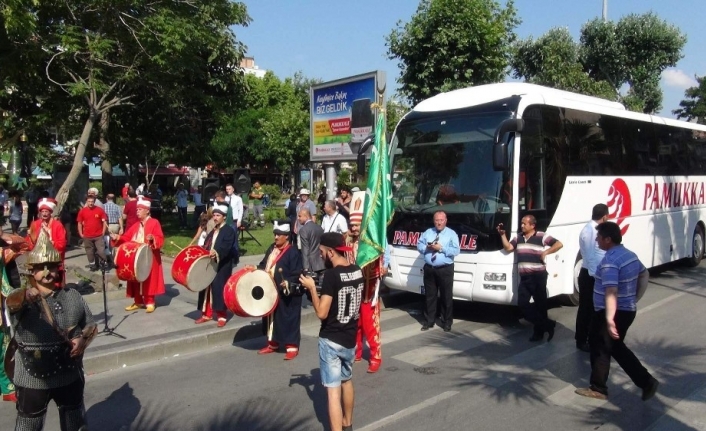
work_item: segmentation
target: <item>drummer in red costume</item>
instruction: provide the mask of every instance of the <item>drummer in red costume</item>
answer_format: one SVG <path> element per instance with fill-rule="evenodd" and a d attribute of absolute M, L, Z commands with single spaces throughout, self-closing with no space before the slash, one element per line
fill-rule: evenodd
<path fill-rule="evenodd" d="M 127 282 L 127 296 L 134 298 L 134 303 L 126 307 L 125 311 L 131 311 L 146 307 L 146 313 L 152 313 L 155 309 L 155 295 L 165 294 L 165 287 L 160 249 L 165 241 L 160 222 L 150 217 L 151 200 L 140 196 L 137 204 L 137 214 L 139 222 L 132 225 L 123 235 L 111 234 L 112 245 L 117 246 L 124 242 L 130 241 L 147 244 L 151 248 L 153 255 L 153 262 L 149 277 L 143 282 Z"/>
<path fill-rule="evenodd" d="M 290 245 L 290 220 L 282 220 L 274 222 L 274 242 L 267 250 L 257 269 L 264 270 L 269 273 L 278 289 L 279 301 L 273 314 L 263 318 L 263 324 L 266 332 L 268 343 L 265 347 L 259 350 L 257 354 L 268 354 L 277 352 L 282 343 L 286 349 L 285 360 L 294 359 L 298 354 L 301 337 L 300 329 L 301 323 L 302 296 L 304 292 L 295 293 L 294 289 L 290 290 L 290 285 L 299 283 L 299 277 L 303 269 L 301 255 L 298 249 Z M 255 269 L 252 265 L 245 268 Z"/>
<path fill-rule="evenodd" d="M 382 363 L 380 328 L 380 306 L 378 298 L 380 280 L 386 273 L 386 268 L 383 264 L 383 257 L 381 256 L 371 263 L 362 268 L 365 282 L 358 325 L 355 360 L 357 362 L 362 360 L 363 346 L 363 335 L 365 336 L 370 352 L 368 373 L 377 373 Z M 357 256 L 365 196 L 365 192 L 355 193 L 352 201 L 357 204 L 351 207 L 349 221 L 348 243 L 352 248 L 351 252 L 346 253 L 349 262 L 355 265 Z M 358 199 L 362 200 L 359 205 L 354 201 Z"/>
<path fill-rule="evenodd" d="M 198 293 L 198 307 L 202 312 L 202 316 L 194 321 L 199 324 L 212 320 L 214 311 L 216 312 L 218 328 L 225 326 L 227 319 L 227 311 L 223 294 L 225 285 L 232 273 L 234 261 L 237 257 L 234 245 L 237 234 L 233 227 L 227 224 L 226 219 L 229 210 L 228 206 L 216 204 L 212 209 L 213 215 L 214 227 L 208 234 L 203 245 L 210 253 L 210 257 L 218 263 L 217 274 L 210 286 Z"/>
<path fill-rule="evenodd" d="M 66 231 L 62 223 L 58 220 L 53 218 L 52 215 L 57 203 L 54 199 L 44 197 L 38 203 L 38 209 L 40 217 L 32 222 L 28 231 L 27 238 L 27 242 L 29 246 L 29 250 L 33 249 L 42 230 L 45 231 L 54 247 L 59 253 L 61 257 L 61 261 L 59 265 L 60 282 L 62 286 L 65 284 L 65 274 L 64 265 L 65 253 L 67 246 L 66 236 Z"/>

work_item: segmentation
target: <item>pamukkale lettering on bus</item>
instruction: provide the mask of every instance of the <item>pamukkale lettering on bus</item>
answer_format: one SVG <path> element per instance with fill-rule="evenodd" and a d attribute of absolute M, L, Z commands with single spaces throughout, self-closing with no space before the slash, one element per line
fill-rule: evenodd
<path fill-rule="evenodd" d="M 415 232 L 411 231 L 409 232 L 397 230 L 394 233 L 392 245 L 398 245 L 410 247 L 416 247 L 422 232 Z M 477 235 L 471 235 L 463 234 L 459 241 L 461 250 L 477 250 Z"/>
<path fill-rule="evenodd" d="M 648 210 L 672 208 L 702 204 L 704 204 L 705 196 L 705 187 L 703 182 L 678 182 L 676 183 L 649 183 L 645 184 L 644 198 L 643 203 L 643 210 Z"/>

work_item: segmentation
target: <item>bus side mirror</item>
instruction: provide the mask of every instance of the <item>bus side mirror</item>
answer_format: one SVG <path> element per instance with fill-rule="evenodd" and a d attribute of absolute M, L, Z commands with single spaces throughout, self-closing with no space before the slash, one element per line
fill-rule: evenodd
<path fill-rule="evenodd" d="M 522 132 L 524 125 L 524 120 L 520 119 L 508 119 L 503 121 L 497 129 L 495 134 L 493 148 L 493 168 L 497 171 L 504 171 L 509 169 L 508 150 L 508 143 L 501 140 L 506 133 Z"/>
<path fill-rule="evenodd" d="M 361 145 L 358 151 L 357 158 L 357 174 L 363 176 L 366 174 L 366 156 L 365 154 L 370 147 L 370 146 L 374 144 L 375 134 L 370 134 Z"/>

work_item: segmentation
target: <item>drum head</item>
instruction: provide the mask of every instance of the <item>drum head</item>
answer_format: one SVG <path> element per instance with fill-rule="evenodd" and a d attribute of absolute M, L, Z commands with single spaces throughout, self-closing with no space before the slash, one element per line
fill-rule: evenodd
<path fill-rule="evenodd" d="M 248 316 L 255 317 L 261 317 L 270 314 L 273 310 L 277 303 L 278 297 L 277 289 L 269 275 L 264 271 L 260 270 L 256 270 L 243 275 L 238 282 L 235 294 L 238 303 L 242 309 Z"/>
<path fill-rule="evenodd" d="M 151 249 L 146 245 L 142 245 L 144 246 L 139 247 L 136 253 L 135 268 L 136 280 L 139 282 L 143 282 L 150 276 L 153 260 L 153 254 Z"/>
<path fill-rule="evenodd" d="M 187 275 L 187 281 L 188 289 L 194 291 L 200 291 L 211 285 L 217 274 L 217 262 L 208 256 L 202 256 L 194 261 Z"/>

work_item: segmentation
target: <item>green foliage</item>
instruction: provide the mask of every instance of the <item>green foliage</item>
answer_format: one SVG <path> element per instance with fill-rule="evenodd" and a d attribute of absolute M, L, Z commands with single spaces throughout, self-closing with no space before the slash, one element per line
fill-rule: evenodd
<path fill-rule="evenodd" d="M 610 100 L 617 100 L 617 93 L 609 82 L 591 77 L 588 72 L 584 71 L 581 62 L 581 46 L 574 42 L 567 28 L 554 28 L 535 41 L 531 37 L 517 42 L 514 47 L 514 53 L 510 63 L 515 78 L 525 78 L 528 82 L 560 89 L 604 98 Z"/>
<path fill-rule="evenodd" d="M 688 121 L 695 121 L 701 124 L 706 124 L 706 77 L 698 77 L 697 75 L 696 79 L 698 86 L 688 88 L 685 92 L 685 99 L 680 102 L 680 108 L 673 111 L 673 114 L 677 116 L 677 118 L 684 119 Z"/>
<path fill-rule="evenodd" d="M 261 186 L 264 194 L 267 194 L 272 202 L 275 203 L 279 201 L 282 197 L 281 189 L 278 185 L 274 184 L 265 184 Z"/>
<path fill-rule="evenodd" d="M 102 186 L 102 182 L 100 181 L 90 181 L 89 184 L 89 188 L 96 188 L 98 191 L 98 196 L 103 196 Z"/>
<path fill-rule="evenodd" d="M 173 195 L 166 195 L 162 197 L 161 204 L 163 212 L 167 214 L 173 213 L 176 208 L 177 201 L 175 196 Z"/>
<path fill-rule="evenodd" d="M 535 41 L 530 37 L 515 44 L 511 67 L 516 78 L 522 78 L 529 82 L 620 101 L 630 110 L 652 113 L 661 109 L 662 94 L 659 84 L 661 72 L 668 67 L 675 66 L 680 57 L 686 39 L 675 26 L 670 25 L 651 12 L 642 15 L 632 14 L 613 22 L 594 19 L 583 26 L 579 43 L 574 42 L 567 29 L 552 29 Z M 619 92 L 625 85 L 630 89 L 624 95 Z"/>
<path fill-rule="evenodd" d="M 386 38 L 388 58 L 398 60 L 401 71 L 398 81 L 400 85 L 400 93 L 414 104 L 438 93 L 468 86 L 503 81 L 510 56 L 511 45 L 516 37 L 514 30 L 520 22 L 512 0 L 508 0 L 504 9 L 495 0 L 421 0 L 416 12 L 408 23 L 398 22 L 396 27 Z"/>
<path fill-rule="evenodd" d="M 268 167 L 273 166 L 282 172 L 288 172 L 294 167 L 307 164 L 309 157 L 309 86 L 318 81 L 305 79 L 299 72 L 294 77 L 280 81 L 273 73 L 269 72 L 261 79 L 249 74 L 245 77 L 246 89 L 241 99 L 233 110 L 220 118 L 217 130 L 209 149 L 209 155 L 212 161 L 222 167 L 229 168 L 246 165 Z"/>
<path fill-rule="evenodd" d="M 142 163 L 162 148 L 168 148 L 169 158 L 174 162 L 189 160 L 197 164 L 204 155 L 203 144 L 213 137 L 216 119 L 232 105 L 240 91 L 242 76 L 238 66 L 246 47 L 234 37 L 233 26 L 247 25 L 250 19 L 243 3 L 226 0 L 209 0 L 190 2 L 116 0 L 109 2 L 99 0 L 55 1 L 11 0 L 0 8 L 0 71 L 0 111 L 12 113 L 3 117 L 0 132 L 3 136 L 15 136 L 18 130 L 25 129 L 32 136 L 40 136 L 43 130 L 56 126 L 68 141 L 80 137 L 79 143 L 69 153 L 76 153 L 75 167 L 81 164 L 86 150 L 89 156 L 99 153 L 88 142 L 108 142 L 112 145 L 104 151 L 104 155 L 117 164 Z M 75 176 L 73 171 L 57 196 L 60 206 Z M 92 127 L 110 114 L 110 128 L 106 122 L 97 132 Z M 39 145 L 50 146 L 51 140 L 35 140 Z"/>

